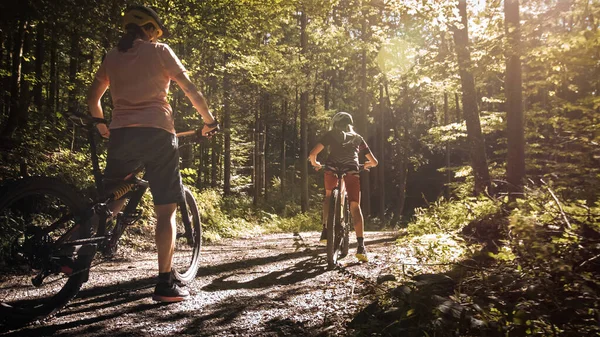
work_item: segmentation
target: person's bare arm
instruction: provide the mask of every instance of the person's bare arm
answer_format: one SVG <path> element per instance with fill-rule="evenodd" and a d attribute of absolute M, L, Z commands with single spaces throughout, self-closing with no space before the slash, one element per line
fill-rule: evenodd
<path fill-rule="evenodd" d="M 215 123 L 215 118 L 209 110 L 207 102 L 202 94 L 190 80 L 186 72 L 182 72 L 174 78 L 175 81 L 184 92 L 194 107 L 198 112 L 201 116 L 205 124 L 202 130 L 202 134 L 205 135 L 216 127 L 216 126 L 209 127 L 208 125 Z"/>
<path fill-rule="evenodd" d="M 100 118 L 104 118 L 104 116 L 100 100 L 106 91 L 108 87 L 108 83 L 104 83 L 98 80 L 99 79 L 94 79 L 91 86 L 88 91 L 87 98 L 88 108 L 90 113 L 93 117 Z M 109 138 L 110 132 L 106 124 L 97 124 L 97 128 L 100 134 L 105 138 Z"/>
<path fill-rule="evenodd" d="M 373 153 L 368 153 L 364 155 L 367 159 L 367 160 L 364 164 L 364 169 L 367 170 L 378 165 L 378 161 L 377 160 L 372 154 Z"/>
<path fill-rule="evenodd" d="M 320 170 L 322 166 L 318 160 L 317 162 L 317 155 L 324 149 L 324 145 L 320 143 L 319 143 L 310 151 L 309 158 L 309 159 L 312 165 L 315 169 L 316 170 Z"/>

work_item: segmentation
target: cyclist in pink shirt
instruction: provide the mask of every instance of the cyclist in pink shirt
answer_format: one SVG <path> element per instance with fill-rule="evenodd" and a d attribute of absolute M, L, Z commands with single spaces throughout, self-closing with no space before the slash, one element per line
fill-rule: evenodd
<path fill-rule="evenodd" d="M 183 189 L 179 167 L 178 143 L 174 128 L 173 111 L 167 100 L 170 82 L 174 80 L 183 90 L 204 121 L 202 135 L 207 135 L 219 126 L 209 109 L 205 99 L 190 80 L 183 65 L 168 45 L 157 42 L 158 38 L 168 36 L 168 31 L 154 10 L 144 6 L 132 6 L 127 9 L 123 18 L 124 34 L 116 47 L 109 51 L 97 72 L 88 94 L 88 104 L 91 115 L 100 118 L 104 116 L 100 100 L 109 87 L 114 108 L 112 112 L 110 127 L 99 123 L 98 130 L 102 136 L 109 139 L 105 183 L 109 189 L 111 182 L 121 179 L 140 165 L 144 165 L 154 201 L 157 220 L 155 236 L 158 254 L 159 277 L 153 296 L 154 301 L 175 302 L 189 298 L 189 292 L 181 287 L 172 277 L 172 261 L 175 238 L 175 213 L 177 202 L 182 199 Z M 124 201 L 118 200 L 111 208 L 115 214 L 122 208 Z"/>

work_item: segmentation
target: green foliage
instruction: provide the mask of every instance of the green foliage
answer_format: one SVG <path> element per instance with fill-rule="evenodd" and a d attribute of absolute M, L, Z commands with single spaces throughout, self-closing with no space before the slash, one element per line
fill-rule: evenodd
<path fill-rule="evenodd" d="M 416 208 L 414 218 L 408 225 L 407 232 L 411 235 L 418 235 L 442 233 L 449 234 L 456 233 L 468 224 L 473 221 L 484 219 L 500 211 L 501 204 L 499 201 L 481 196 L 479 197 L 468 197 L 463 199 L 447 200 L 441 198 L 425 208 Z"/>

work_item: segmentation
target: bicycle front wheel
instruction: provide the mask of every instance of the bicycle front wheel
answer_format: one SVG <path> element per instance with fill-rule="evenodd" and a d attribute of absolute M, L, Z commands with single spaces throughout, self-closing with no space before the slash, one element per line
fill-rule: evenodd
<path fill-rule="evenodd" d="M 86 279 L 90 258 L 79 257 L 73 246 L 63 246 L 59 243 L 68 236 L 70 240 L 86 237 L 90 227 L 78 222 L 77 215 L 82 213 L 86 206 L 82 198 L 68 185 L 54 178 L 40 177 L 33 177 L 15 181 L 4 186 L 0 191 L 0 229 L 3 234 L 0 239 L 0 320 L 5 325 L 13 326 L 21 325 L 50 316 L 63 307 L 75 296 Z"/>
<path fill-rule="evenodd" d="M 191 191 L 186 186 L 184 189 L 185 203 L 179 203 L 176 215 L 176 227 L 177 231 L 173 259 L 173 268 L 175 278 L 184 283 L 190 282 L 196 276 L 200 261 L 200 254 L 202 242 L 202 229 L 198 207 L 195 199 Z"/>
<path fill-rule="evenodd" d="M 339 196 L 339 188 L 333 188 L 329 202 L 329 207 L 327 223 L 327 260 L 329 268 L 333 268 L 337 263 L 338 254 L 340 245 L 340 240 L 339 229 L 341 200 Z"/>

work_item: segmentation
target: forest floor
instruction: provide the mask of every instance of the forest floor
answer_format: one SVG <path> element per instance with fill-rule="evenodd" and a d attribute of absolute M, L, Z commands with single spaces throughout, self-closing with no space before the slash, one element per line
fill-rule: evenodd
<path fill-rule="evenodd" d="M 126 251 L 118 259 L 98 265 L 90 272 L 90 279 L 71 303 L 52 318 L 40 323 L 16 330 L 1 332 L 2 336 L 192 336 L 278 336 L 282 335 L 313 336 L 355 335 L 361 332 L 352 330 L 349 323 L 375 298 L 378 278 L 390 274 L 395 263 L 401 258 L 393 245 L 398 232 L 366 232 L 370 263 L 358 263 L 353 254 L 356 246 L 351 233 L 351 254 L 341 261 L 341 268 L 327 270 L 325 248 L 318 244 L 318 232 L 302 232 L 299 236 L 288 233 L 224 240 L 218 243 L 203 246 L 201 267 L 197 277 L 189 286 L 191 300 L 173 304 L 156 304 L 151 298 L 157 273 L 156 256 L 154 252 Z"/>

